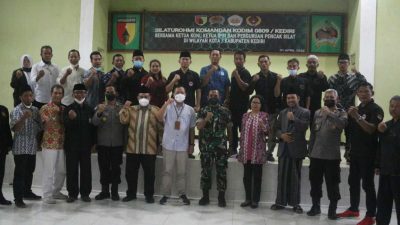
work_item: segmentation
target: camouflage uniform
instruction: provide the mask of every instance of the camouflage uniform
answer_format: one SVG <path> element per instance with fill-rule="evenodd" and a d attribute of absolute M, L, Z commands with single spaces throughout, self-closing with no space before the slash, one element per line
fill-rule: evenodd
<path fill-rule="evenodd" d="M 198 119 L 204 119 L 208 112 L 212 112 L 213 116 L 210 122 L 207 122 L 204 128 L 199 133 L 199 143 L 201 163 L 202 168 L 201 177 L 201 190 L 210 190 L 212 182 L 211 177 L 213 162 L 216 164 L 217 182 L 217 187 L 218 191 L 225 191 L 227 185 L 226 175 L 227 161 L 229 157 L 227 146 L 227 140 L 226 129 L 232 126 L 230 111 L 226 108 L 221 106 L 214 107 L 206 106 L 198 113 Z"/>

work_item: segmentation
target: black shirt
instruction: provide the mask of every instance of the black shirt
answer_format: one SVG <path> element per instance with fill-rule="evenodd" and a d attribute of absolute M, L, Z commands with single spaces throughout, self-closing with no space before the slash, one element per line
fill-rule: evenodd
<path fill-rule="evenodd" d="M 185 74 L 181 69 L 175 71 L 171 72 L 167 80 L 167 85 L 172 81 L 176 74 L 180 75 L 180 80 L 174 84 L 174 86 L 172 90 L 172 94 L 173 93 L 176 86 L 183 86 L 185 89 L 186 93 L 186 97 L 184 103 L 192 107 L 195 107 L 196 103 L 196 97 L 195 99 L 196 91 L 197 90 L 201 88 L 201 84 L 199 74 L 191 70 L 187 70 Z"/>
<path fill-rule="evenodd" d="M 1 105 L 0 106 L 0 154 L 6 154 L 11 148 L 13 143 L 12 136 L 9 123 L 9 113 L 6 107 Z"/>
<path fill-rule="evenodd" d="M 307 80 L 310 92 L 309 94 L 310 98 L 310 108 L 309 108 L 312 115 L 316 110 L 317 110 L 321 108 L 322 93 L 323 92 L 329 88 L 329 84 L 328 83 L 327 78 L 325 75 L 321 78 L 319 77 L 317 73 L 310 73 L 308 70 L 307 72 L 299 74 L 298 76 Z"/>
<path fill-rule="evenodd" d="M 241 114 L 242 114 L 247 111 L 249 102 L 249 94 L 247 90 L 243 91 L 240 88 L 234 76 L 232 76 L 231 81 L 231 88 L 229 96 L 230 101 L 229 104 L 229 108 L 233 115 L 236 111 Z M 238 69 L 238 73 L 242 81 L 248 84 L 250 84 L 251 80 L 251 75 L 249 71 L 243 67 L 243 68 Z"/>
<path fill-rule="evenodd" d="M 122 78 L 125 77 L 125 71 L 121 69 L 122 70 L 117 70 L 115 67 L 103 76 L 103 81 L 105 85 L 106 86 L 109 81 L 112 77 L 112 75 L 115 71 L 116 72 L 118 73 L 118 77 L 112 84 L 114 87 L 115 85 L 116 90 L 118 93 L 117 99 L 120 103 L 124 104 L 125 100 L 126 102 L 126 97 L 124 92 L 122 90 Z M 105 90 L 105 86 L 103 91 L 104 92 Z"/>
<path fill-rule="evenodd" d="M 138 96 L 142 78 L 148 74 L 148 72 L 144 69 L 143 68 L 139 70 L 136 68 L 131 68 L 134 70 L 134 74 L 132 77 L 128 77 L 128 70 L 125 71 L 126 75 L 122 78 L 121 83 L 121 90 L 126 99 L 132 102 L 132 105 L 138 105 L 138 101 L 137 96 Z"/>
<path fill-rule="evenodd" d="M 387 129 L 384 133 L 380 133 L 379 137 L 380 147 L 379 152 L 377 155 L 377 159 L 378 163 L 377 167 L 380 168 L 380 174 L 385 175 L 400 175 L 400 120 L 394 121 L 393 119 L 386 122 Z"/>
<path fill-rule="evenodd" d="M 264 99 L 264 106 L 262 110 L 268 113 L 269 114 L 273 114 L 278 113 L 280 101 L 280 97 L 275 97 L 274 93 L 274 89 L 277 82 L 277 74 L 273 72 L 269 71 L 266 75 L 261 72 L 261 71 L 256 75 L 260 76 L 259 80 L 255 82 L 253 80 L 250 84 L 249 90 L 250 94 L 254 89 L 257 95 L 261 95 Z"/>
<path fill-rule="evenodd" d="M 90 151 L 93 144 L 95 144 L 95 129 L 91 122 L 91 120 L 94 114 L 94 110 L 85 102 L 81 105 L 75 102 L 65 108 L 63 118 L 65 129 L 65 136 L 64 147 L 66 151 L 73 151 L 86 150 Z M 70 120 L 68 114 L 70 110 L 74 110 L 77 115 L 76 119 Z"/>
<path fill-rule="evenodd" d="M 304 108 L 306 108 L 306 100 L 309 96 L 310 89 L 309 91 L 309 89 L 307 79 L 296 76 L 288 76 L 290 77 L 283 78 L 281 82 L 281 86 L 280 86 L 282 94 L 282 104 L 285 108 L 287 107 L 287 103 L 286 98 L 288 91 L 292 90 L 296 92 L 300 96 L 300 100 L 299 105 Z"/>
<path fill-rule="evenodd" d="M 376 156 L 376 151 L 378 147 L 378 139 L 377 132 L 372 133 L 374 134 L 369 134 L 365 131 L 360 126 L 355 119 L 350 116 L 348 118 L 349 124 L 348 124 L 351 135 L 350 134 L 351 148 L 350 157 L 375 158 Z M 379 106 L 371 99 L 371 101 L 365 105 L 360 105 L 356 108 L 358 108 L 358 112 L 362 118 L 366 120 L 368 123 L 372 123 L 376 126 L 383 120 L 384 113 L 381 107 Z"/>
<path fill-rule="evenodd" d="M 24 74 L 19 78 L 17 78 L 16 74 L 18 70 L 22 72 L 23 74 L 23 68 L 21 68 L 13 71 L 10 85 L 14 90 L 13 95 L 14 103 L 14 107 L 21 103 L 20 96 L 19 96 L 21 88 L 22 88 L 28 85 L 29 82 L 27 80 Z M 33 89 L 32 91 L 34 91 Z"/>

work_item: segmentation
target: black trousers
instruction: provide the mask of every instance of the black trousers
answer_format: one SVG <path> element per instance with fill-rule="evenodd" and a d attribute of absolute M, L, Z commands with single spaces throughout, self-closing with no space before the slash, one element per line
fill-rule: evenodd
<path fill-rule="evenodd" d="M 262 176 L 263 164 L 252 164 L 249 160 L 244 166 L 244 173 L 243 180 L 246 196 L 246 200 L 258 203 L 260 200 L 262 178 Z"/>
<path fill-rule="evenodd" d="M 362 179 L 362 187 L 366 194 L 366 207 L 367 209 L 366 216 L 375 217 L 376 213 L 376 206 L 377 204 L 375 187 L 374 180 L 375 171 L 374 170 L 374 159 L 362 158 L 351 157 L 350 164 L 350 169 L 349 174 L 348 181 L 350 188 L 350 210 L 355 211 L 359 211 L 360 195 L 360 182 Z"/>
<path fill-rule="evenodd" d="M 237 154 L 238 151 L 237 151 L 239 139 L 239 135 L 241 131 L 241 126 L 242 118 L 243 114 L 247 111 L 247 107 L 245 110 L 238 110 L 238 109 L 230 111 L 232 112 L 232 121 L 233 125 L 232 130 L 232 152 L 229 153 L 233 154 Z"/>
<path fill-rule="evenodd" d="M 72 150 L 68 150 L 65 152 L 66 156 L 66 160 L 67 180 L 66 178 L 68 195 L 71 197 L 77 197 L 80 192 L 81 197 L 84 196 L 89 196 L 91 192 L 92 186 L 91 160 L 91 149 L 74 149 Z"/>
<path fill-rule="evenodd" d="M 328 194 L 329 201 L 337 201 L 341 198 L 339 189 L 340 177 L 340 160 L 328 160 L 322 159 L 310 158 L 309 174 L 309 178 L 311 186 L 310 196 L 314 199 L 320 199 L 322 196 L 322 187 L 323 179 L 325 178 L 326 185 Z"/>
<path fill-rule="evenodd" d="M 6 158 L 7 154 L 1 150 L 0 151 L 0 198 L 4 198 L 2 191 L 2 187 L 5 171 L 5 166 Z"/>
<path fill-rule="evenodd" d="M 116 184 L 120 184 L 121 182 L 120 176 L 121 174 L 121 170 L 120 166 L 122 163 L 122 158 L 123 148 L 122 146 L 118 147 L 113 147 L 97 146 L 98 160 L 99 167 L 100 173 L 100 183 L 103 185 Z"/>
<path fill-rule="evenodd" d="M 350 139 L 351 135 L 350 128 L 349 126 L 346 126 L 344 130 L 345 138 L 345 151 L 351 151 L 351 144 Z"/>
<path fill-rule="evenodd" d="M 138 175 L 139 173 L 140 165 L 142 166 L 144 173 L 144 193 L 145 197 L 152 197 L 154 194 L 155 170 L 156 155 L 132 154 L 126 153 L 126 177 L 128 188 L 127 192 L 127 196 L 135 197 L 137 192 Z"/>
<path fill-rule="evenodd" d="M 400 176 L 380 175 L 379 184 L 377 203 L 377 209 L 378 207 L 376 219 L 377 225 L 389 225 L 391 218 L 393 201 L 394 199 L 396 209 L 397 219 L 397 224 L 400 225 Z"/>
<path fill-rule="evenodd" d="M 35 171 L 36 161 L 36 155 L 33 155 L 23 154 L 21 155 L 14 155 L 14 161 L 15 165 L 13 183 L 13 188 L 14 196 L 15 200 L 20 201 L 23 199 L 24 195 L 32 192 L 31 188 L 32 184 L 34 169 Z"/>

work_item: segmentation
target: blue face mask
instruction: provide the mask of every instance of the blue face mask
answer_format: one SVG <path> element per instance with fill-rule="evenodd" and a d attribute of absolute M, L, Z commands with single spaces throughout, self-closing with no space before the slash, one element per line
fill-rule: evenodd
<path fill-rule="evenodd" d="M 96 68 L 95 68 L 97 72 L 103 72 L 102 68 L 100 67 Z"/>
<path fill-rule="evenodd" d="M 139 69 L 142 68 L 143 64 L 143 62 L 138 60 L 134 60 L 136 61 L 133 61 L 133 65 L 134 67 Z"/>

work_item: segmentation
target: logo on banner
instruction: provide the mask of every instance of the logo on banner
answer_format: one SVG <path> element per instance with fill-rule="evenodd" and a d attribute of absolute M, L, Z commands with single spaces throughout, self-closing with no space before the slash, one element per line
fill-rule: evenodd
<path fill-rule="evenodd" d="M 203 15 L 196 15 L 195 17 L 195 21 L 194 21 L 197 25 L 202 26 L 207 23 L 207 16 Z"/>
<path fill-rule="evenodd" d="M 134 39 L 136 34 L 136 20 L 135 18 L 131 18 L 129 19 L 119 19 L 118 18 L 116 28 L 117 26 L 117 32 L 118 40 L 121 44 L 125 45 L 129 45 Z"/>

